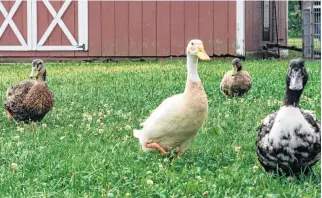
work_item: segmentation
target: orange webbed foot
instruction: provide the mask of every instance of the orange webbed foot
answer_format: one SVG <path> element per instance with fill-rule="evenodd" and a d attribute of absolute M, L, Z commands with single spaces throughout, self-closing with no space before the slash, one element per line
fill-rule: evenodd
<path fill-rule="evenodd" d="M 160 151 L 160 152 L 164 157 L 166 154 L 166 152 L 159 144 L 155 143 L 145 143 L 145 146 L 148 148 L 154 148 Z"/>

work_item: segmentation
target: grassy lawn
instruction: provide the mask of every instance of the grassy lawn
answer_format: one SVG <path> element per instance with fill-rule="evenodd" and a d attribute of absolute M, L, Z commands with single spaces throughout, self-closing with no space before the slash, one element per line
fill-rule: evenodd
<path fill-rule="evenodd" d="M 302 48 L 302 38 L 288 38 L 288 46 L 294 46 L 300 48 Z"/>
<path fill-rule="evenodd" d="M 230 62 L 200 62 L 199 72 L 209 99 L 209 117 L 188 151 L 180 158 L 173 157 L 174 151 L 166 159 L 158 153 L 143 153 L 137 140 L 132 136 L 132 128 L 139 128 L 139 123 L 149 115 L 151 111 L 159 105 L 163 99 L 183 91 L 185 85 L 186 73 L 185 61 L 132 63 L 127 62 L 113 63 L 47 63 L 47 71 L 48 83 L 55 95 L 55 107 L 42 122 L 35 125 L 10 124 L 4 113 L 0 115 L 0 197 L 147 197 L 201 197 L 206 194 L 210 197 L 269 197 L 273 198 L 290 197 L 320 197 L 320 172 L 320 165 L 315 166 L 315 176 L 306 177 L 297 182 L 288 180 L 283 177 L 275 177 L 266 173 L 259 164 L 255 151 L 256 127 L 266 115 L 277 110 L 284 95 L 285 75 L 289 61 L 246 61 L 243 66 L 253 77 L 253 88 L 248 94 L 241 98 L 227 100 L 219 89 L 219 83 L 224 73 L 230 69 Z M 303 108 L 315 111 L 320 119 L 320 62 L 308 62 L 309 81 L 302 96 L 301 103 Z M 2 105 L 6 89 L 11 84 L 25 79 L 30 71 L 30 64 L 1 64 L 0 92 L 1 90 Z M 154 184 L 148 184 L 146 180 L 152 180 Z M 236 152 L 234 147 L 240 147 L 240 151 Z M 12 163 L 16 163 L 18 167 L 12 167 Z M 1 105 L 1 112 L 5 111 Z"/>
<path fill-rule="evenodd" d="M 300 48 L 302 48 L 302 38 L 288 38 L 288 46 L 294 46 Z M 315 38 L 313 39 L 314 45 L 314 49 L 320 51 L 322 50 L 318 50 L 321 48 L 321 41 L 319 39 Z"/>

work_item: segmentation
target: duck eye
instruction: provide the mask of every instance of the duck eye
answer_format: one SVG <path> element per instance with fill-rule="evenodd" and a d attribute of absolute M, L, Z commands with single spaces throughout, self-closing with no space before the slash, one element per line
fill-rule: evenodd
<path fill-rule="evenodd" d="M 191 43 L 191 45 L 194 45 L 194 43 Z"/>

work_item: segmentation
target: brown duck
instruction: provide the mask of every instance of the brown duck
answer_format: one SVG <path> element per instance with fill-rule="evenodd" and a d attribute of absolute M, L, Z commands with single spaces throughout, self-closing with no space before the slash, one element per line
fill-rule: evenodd
<path fill-rule="evenodd" d="M 232 60 L 232 70 L 226 73 L 223 78 L 220 85 L 220 90 L 227 96 L 240 96 L 244 94 L 250 90 L 252 86 L 252 80 L 248 72 L 243 70 L 242 69 L 242 65 L 240 59 L 236 58 Z"/>
<path fill-rule="evenodd" d="M 46 70 L 43 61 L 39 59 L 37 59 L 32 62 L 32 70 L 30 76 L 31 80 L 26 80 L 14 87 L 8 89 L 6 95 L 5 109 L 8 117 L 12 123 L 14 119 L 19 122 L 41 121 L 44 117 L 52 108 L 54 104 L 54 96 L 48 87 L 46 81 Z"/>

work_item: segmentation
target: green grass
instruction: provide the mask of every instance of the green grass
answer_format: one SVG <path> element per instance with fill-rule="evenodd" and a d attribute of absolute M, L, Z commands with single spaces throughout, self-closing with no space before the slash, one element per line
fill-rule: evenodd
<path fill-rule="evenodd" d="M 296 46 L 294 47 L 302 48 L 302 38 L 288 38 L 288 46 Z M 314 45 L 314 49 L 317 50 L 322 51 L 318 49 L 322 48 L 321 47 L 321 41 L 319 39 L 315 38 L 313 39 Z"/>
<path fill-rule="evenodd" d="M 294 46 L 300 48 L 302 48 L 302 38 L 288 38 L 288 46 Z"/>
<path fill-rule="evenodd" d="M 10 124 L 4 114 L 0 116 L 0 197 L 162 197 L 200 197 L 207 191 L 209 197 L 320 197 L 320 165 L 315 166 L 315 176 L 304 177 L 299 181 L 289 181 L 284 177 L 276 177 L 265 172 L 259 164 L 255 151 L 255 143 L 257 135 L 256 127 L 266 115 L 278 110 L 284 94 L 285 75 L 289 61 L 246 61 L 243 66 L 253 77 L 253 89 L 244 97 L 227 100 L 219 90 L 219 83 L 224 73 L 230 69 L 230 62 L 199 62 L 199 72 L 209 99 L 209 117 L 188 151 L 180 158 L 173 157 L 174 152 L 166 159 L 158 153 L 143 153 L 137 140 L 132 135 L 132 128 L 138 128 L 140 121 L 146 118 L 165 98 L 184 90 L 186 75 L 185 61 L 133 63 L 126 62 L 105 64 L 101 63 L 67 63 L 63 64 L 47 63 L 48 83 L 55 95 L 55 106 L 42 122 L 35 125 Z M 320 62 L 308 62 L 309 81 L 302 96 L 301 103 L 303 108 L 315 111 L 320 119 Z M 8 86 L 26 78 L 30 70 L 30 64 L 2 64 L 0 68 L 0 89 L 3 103 L 5 91 Z M 146 184 L 148 179 L 153 180 L 153 185 Z M 241 147 L 240 152 L 235 151 L 235 146 Z M 18 167 L 12 168 L 11 163 L 16 163 Z"/>

